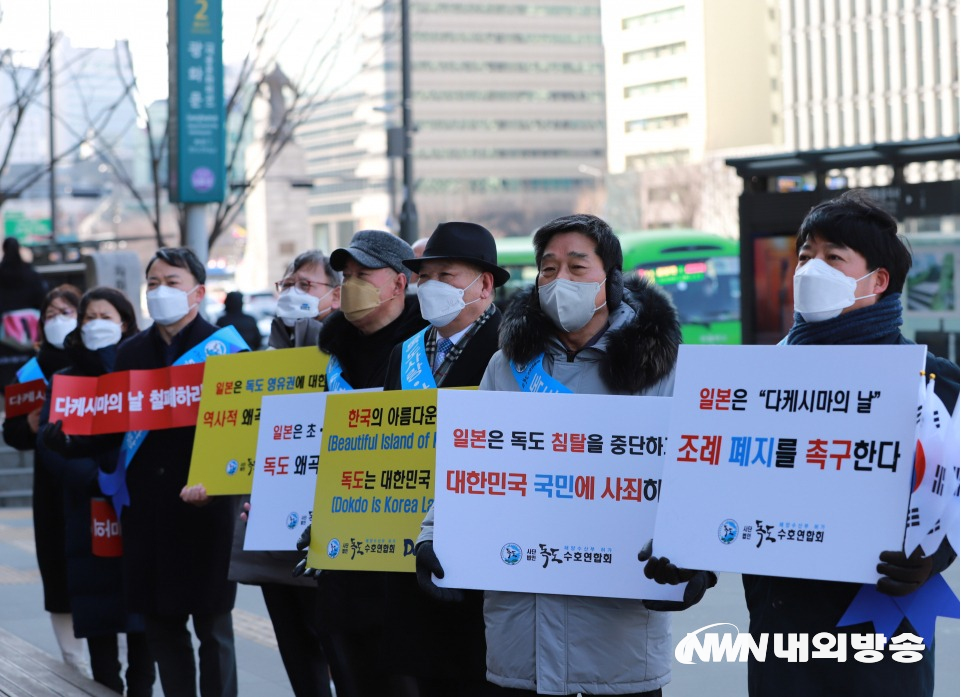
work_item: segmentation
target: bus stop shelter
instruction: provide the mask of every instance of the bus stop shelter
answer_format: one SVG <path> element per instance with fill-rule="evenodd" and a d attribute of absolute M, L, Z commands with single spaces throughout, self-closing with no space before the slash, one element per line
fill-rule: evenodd
<path fill-rule="evenodd" d="M 760 157 L 734 158 L 726 160 L 743 180 L 743 192 L 739 198 L 742 337 L 744 344 L 776 344 L 793 324 L 793 274 L 796 263 L 794 239 L 802 219 L 813 206 L 853 188 L 862 188 L 897 219 L 911 247 L 915 262 L 904 288 L 905 336 L 928 346 L 935 353 L 958 361 L 959 306 L 958 302 L 959 136 L 948 137 L 821 150 L 788 152 Z"/>

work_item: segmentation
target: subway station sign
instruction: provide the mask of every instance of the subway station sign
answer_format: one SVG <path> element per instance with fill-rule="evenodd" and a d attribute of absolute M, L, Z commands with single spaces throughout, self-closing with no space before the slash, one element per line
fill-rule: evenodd
<path fill-rule="evenodd" d="M 169 188 L 171 201 L 187 203 L 205 203 L 223 201 L 225 189 L 225 128 L 222 47 L 222 0 L 168 0 L 169 36 Z"/>

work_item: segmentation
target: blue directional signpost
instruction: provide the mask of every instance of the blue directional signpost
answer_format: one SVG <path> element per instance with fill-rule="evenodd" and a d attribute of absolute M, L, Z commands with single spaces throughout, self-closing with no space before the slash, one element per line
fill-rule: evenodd
<path fill-rule="evenodd" d="M 200 204 L 223 201 L 225 193 L 225 127 L 222 48 L 222 0 L 168 0 L 169 26 L 169 163 L 169 188 L 171 201 L 192 204 Z"/>

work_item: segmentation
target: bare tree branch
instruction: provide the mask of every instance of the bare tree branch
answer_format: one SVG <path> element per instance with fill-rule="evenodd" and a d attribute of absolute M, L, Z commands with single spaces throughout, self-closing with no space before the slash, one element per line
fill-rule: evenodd
<path fill-rule="evenodd" d="M 50 58 L 50 48 L 43 55 L 37 68 L 25 68 L 14 61 L 13 52 L 7 48 L 0 57 L 0 79 L 6 77 L 11 83 L 13 90 L 13 99 L 10 104 L 4 107 L 3 114 L 0 118 L 0 127 L 5 122 L 9 123 L 10 132 L 0 159 L 0 181 L 7 172 L 20 130 L 24 122 L 27 110 L 41 98 L 47 87 L 46 79 Z M 32 178 L 31 174 L 24 175 L 16 182 L 7 184 L 6 188 L 0 190 L 0 207 L 7 200 L 17 197 L 43 175 L 47 169 L 42 169 L 38 175 Z M 26 71 L 27 79 L 23 82 L 22 75 Z"/>
<path fill-rule="evenodd" d="M 3 145 L 0 160 L 0 178 L 8 174 L 14 149 L 29 108 L 50 108 L 43 99 L 49 87 L 49 78 L 52 53 L 62 38 L 62 34 L 54 34 L 40 58 L 36 67 L 22 65 L 14 60 L 12 50 L 3 51 L 0 61 L 0 79 L 7 77 L 13 88 L 13 100 L 3 108 L 0 125 L 9 124 L 10 132 Z M 5 182 L 0 192 L 0 208 L 8 200 L 15 199 L 49 173 L 50 169 L 78 151 L 84 142 L 83 136 L 77 136 L 75 140 L 42 162 L 37 163 L 21 172 L 13 182 Z M 61 70 L 69 68 L 86 57 L 90 51 L 80 51 L 73 59 L 62 66 Z"/>
<path fill-rule="evenodd" d="M 169 123 L 161 134 L 140 92 L 129 46 L 123 42 L 115 48 L 115 70 L 121 87 L 120 98 L 96 115 L 85 111 L 81 130 L 74 124 L 60 121 L 78 141 L 72 151 L 85 142 L 92 146 L 100 162 L 106 165 L 152 225 L 158 245 L 162 246 L 163 178 L 160 169 L 165 151 L 169 146 Z M 261 141 L 263 156 L 261 161 L 247 171 L 243 182 L 228 182 L 224 199 L 217 204 L 208 241 L 210 247 L 238 219 L 252 189 L 260 184 L 296 131 L 312 117 L 319 108 L 370 66 L 378 48 L 371 48 L 371 54 L 359 60 L 360 68 L 354 72 L 333 70 L 338 54 L 370 14 L 381 11 L 387 3 L 349 2 L 339 6 L 352 17 L 327 23 L 321 35 L 313 40 L 309 52 L 300 63 L 300 71 L 292 80 L 286 102 L 277 122 L 263 134 Z M 239 67 L 236 80 L 226 96 L 225 114 L 232 121 L 231 132 L 245 134 L 253 127 L 255 102 L 264 96 L 268 78 L 279 65 L 280 51 L 292 36 L 294 29 L 279 37 L 283 7 L 279 0 L 266 0 L 263 11 L 257 16 L 248 51 Z M 133 177 L 116 153 L 116 145 L 122 133 L 107 137 L 107 126 L 115 126 L 110 121 L 124 101 L 132 104 L 145 126 L 144 131 L 150 155 L 151 193 L 139 190 Z M 225 161 L 228 178 L 244 161 L 244 139 L 238 135 L 228 146 Z M 178 206 L 179 229 L 182 241 L 186 233 L 184 207 Z"/>
<path fill-rule="evenodd" d="M 269 170 L 299 128 L 307 122 L 325 102 L 335 96 L 361 73 L 370 67 L 377 54 L 377 49 L 371 49 L 370 55 L 362 58 L 358 70 L 339 74 L 332 67 L 340 51 L 365 18 L 383 10 L 386 3 L 363 7 L 363 3 L 349 4 L 358 16 L 327 24 L 322 35 L 315 40 L 298 76 L 291 80 L 291 99 L 280 116 L 279 121 L 263 135 L 263 158 L 252 171 L 247 172 L 242 186 L 229 187 L 224 200 L 218 204 L 209 239 L 210 246 L 233 224 L 242 211 L 250 192 L 265 179 Z M 254 104 L 266 84 L 267 76 L 279 65 L 277 51 L 265 57 L 263 48 L 267 43 L 268 33 L 276 27 L 271 18 L 277 5 L 276 0 L 272 0 L 259 18 L 247 66 L 253 79 L 245 85 L 238 83 L 229 102 L 236 108 L 241 106 L 241 127 L 245 128 L 253 117 Z M 242 141 L 238 138 L 228 155 L 228 175 L 244 155 L 241 151 Z"/>

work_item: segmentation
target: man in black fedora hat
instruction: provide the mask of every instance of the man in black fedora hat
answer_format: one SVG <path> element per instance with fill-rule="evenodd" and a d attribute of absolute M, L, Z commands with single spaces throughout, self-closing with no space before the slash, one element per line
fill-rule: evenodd
<path fill-rule="evenodd" d="M 497 265 L 496 245 L 492 234 L 481 225 L 467 222 L 446 222 L 439 225 L 428 240 L 422 257 L 405 259 L 403 265 L 418 274 L 417 291 L 421 314 L 431 326 L 421 333 L 421 340 L 404 342 L 394 347 L 388 367 L 385 389 L 408 389 L 420 387 L 465 386 L 478 385 L 491 355 L 496 351 L 500 314 L 493 304 L 494 288 L 502 285 L 509 279 L 510 273 Z M 421 351 L 426 357 L 424 375 L 418 377 L 403 367 L 410 365 Z"/>
<path fill-rule="evenodd" d="M 447 222 L 439 225 L 429 239 L 422 257 L 405 259 L 403 265 L 418 274 L 417 291 L 421 313 L 430 326 L 394 347 L 389 360 L 385 389 L 407 389 L 478 386 L 491 356 L 497 351 L 501 314 L 493 303 L 494 288 L 505 284 L 510 273 L 497 265 L 496 245 L 492 234 L 481 225 L 467 222 Z M 413 574 L 391 574 L 386 585 L 388 611 L 395 615 L 387 620 L 386 659 L 397 662 L 392 671 L 408 677 L 415 687 L 404 694 L 425 697 L 460 695 L 464 697 L 485 697 L 496 687 L 486 681 L 486 648 L 483 617 L 483 592 L 456 590 L 448 597 L 446 588 L 431 596 L 422 593 Z M 455 598 L 461 602 L 444 602 Z"/>

